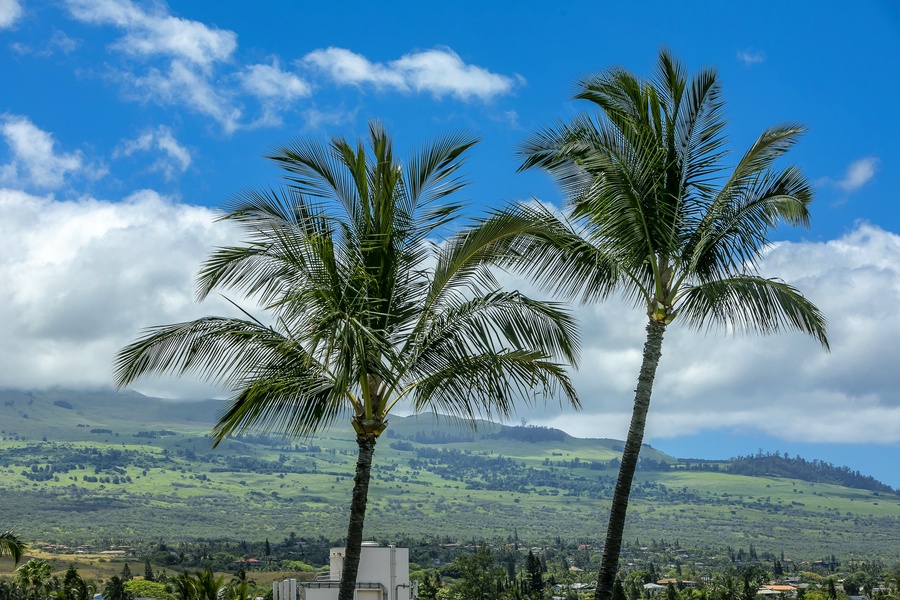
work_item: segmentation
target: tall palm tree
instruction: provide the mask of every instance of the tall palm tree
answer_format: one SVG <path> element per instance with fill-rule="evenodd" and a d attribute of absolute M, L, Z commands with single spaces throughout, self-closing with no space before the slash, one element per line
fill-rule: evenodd
<path fill-rule="evenodd" d="M 369 128 L 368 146 L 336 137 L 328 144 L 307 140 L 275 149 L 269 158 L 286 171 L 287 185 L 282 191 L 250 191 L 232 200 L 224 218 L 240 225 L 249 234 L 245 245 L 216 250 L 201 269 L 198 287 L 201 300 L 217 288 L 233 289 L 262 304 L 273 315 L 270 325 L 248 315 L 243 319 L 211 317 L 151 329 L 119 353 L 115 367 L 116 384 L 121 387 L 148 373 L 193 373 L 229 384 L 235 392 L 213 430 L 214 443 L 253 428 L 289 436 L 307 436 L 322 430 L 343 414 L 348 414 L 357 436 L 358 454 L 339 599 L 352 599 L 356 582 L 373 452 L 393 407 L 407 401 L 416 411 L 427 407 L 464 417 L 510 415 L 516 399 L 528 399 L 535 393 L 563 398 L 576 407 L 579 402 L 562 363 L 575 364 L 578 342 L 571 316 L 557 305 L 534 301 L 517 292 L 499 291 L 488 267 L 493 240 L 482 236 L 454 236 L 439 247 L 434 243 L 463 208 L 445 199 L 465 185 L 457 173 L 465 153 L 476 141 L 464 134 L 442 138 L 418 151 L 406 163 L 395 160 L 391 137 L 374 121 Z"/>
<path fill-rule="evenodd" d="M 12 557 L 16 565 L 20 561 L 27 546 L 15 533 L 12 529 L 0 533 L 0 556 L 7 554 Z"/>
<path fill-rule="evenodd" d="M 665 330 L 675 319 L 698 331 L 718 327 L 733 331 L 769 333 L 790 329 L 808 333 L 828 349 L 825 320 L 814 304 L 785 282 L 760 276 L 756 267 L 772 231 L 779 223 L 807 227 L 812 190 L 798 167 L 778 167 L 775 163 L 797 140 L 804 128 L 794 124 L 768 128 L 731 168 L 726 163 L 725 119 L 716 72 L 707 68 L 689 80 L 683 67 L 665 50 L 660 53 L 655 79 L 645 81 L 618 67 L 580 82 L 575 98 L 589 100 L 598 108 L 597 116 L 581 115 L 533 134 L 522 147 L 523 169 L 542 168 L 555 177 L 562 187 L 569 212 L 562 218 L 539 206 L 519 205 L 491 215 L 479 227 L 504 241 L 496 255 L 536 278 L 551 290 L 585 302 L 602 300 L 617 292 L 647 313 L 646 338 L 631 420 L 613 499 L 596 595 L 597 600 L 610 600 L 617 567 L 631 486 L 642 443 L 651 394 Z"/>

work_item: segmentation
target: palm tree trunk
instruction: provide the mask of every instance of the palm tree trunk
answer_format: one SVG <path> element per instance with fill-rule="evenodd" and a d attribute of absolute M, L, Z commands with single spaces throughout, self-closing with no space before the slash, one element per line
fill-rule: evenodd
<path fill-rule="evenodd" d="M 643 352 L 643 359 L 636 390 L 632 418 L 624 449 L 617 482 L 612 501 L 606 539 L 598 579 L 595 600 L 611 600 L 617 571 L 623 536 L 627 509 L 633 479 L 642 445 L 646 420 L 650 403 L 653 382 L 661 354 L 661 347 L 666 324 L 651 319 L 646 328 L 647 336 Z"/>
<path fill-rule="evenodd" d="M 373 454 L 375 449 L 376 437 L 369 435 L 357 435 L 358 457 L 351 504 L 350 515 L 338 600 L 353 600 L 360 559 L 368 492 Z"/>

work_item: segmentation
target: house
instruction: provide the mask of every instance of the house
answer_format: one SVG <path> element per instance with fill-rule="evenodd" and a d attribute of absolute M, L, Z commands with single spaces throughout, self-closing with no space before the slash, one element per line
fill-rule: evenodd
<path fill-rule="evenodd" d="M 409 573 L 409 549 L 391 545 L 384 547 L 374 542 L 363 542 L 356 587 L 355 600 L 409 600 L 418 596 L 418 590 L 410 584 Z M 298 582 L 294 579 L 273 582 L 273 600 L 337 600 L 345 553 L 345 548 L 332 548 L 330 552 L 330 569 L 327 578 L 310 582 Z"/>

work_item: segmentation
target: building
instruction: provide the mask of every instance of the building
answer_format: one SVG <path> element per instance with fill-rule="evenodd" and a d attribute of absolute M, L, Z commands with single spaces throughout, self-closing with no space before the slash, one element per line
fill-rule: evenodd
<path fill-rule="evenodd" d="M 355 596 L 356 600 L 409 600 L 418 596 L 417 591 L 409 582 L 409 548 L 396 548 L 392 545 L 384 547 L 374 542 L 363 542 Z M 332 548 L 330 552 L 330 571 L 327 578 L 310 582 L 298 582 L 293 579 L 273 583 L 273 600 L 336 600 L 343 568 L 345 548 Z"/>

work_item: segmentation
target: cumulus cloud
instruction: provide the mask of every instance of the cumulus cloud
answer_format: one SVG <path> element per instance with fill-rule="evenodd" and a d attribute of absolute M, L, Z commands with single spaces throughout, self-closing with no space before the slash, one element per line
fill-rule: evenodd
<path fill-rule="evenodd" d="M 281 124 L 280 113 L 299 99 L 309 97 L 312 91 L 310 84 L 295 74 L 281 70 L 277 59 L 273 59 L 273 64 L 256 64 L 246 67 L 238 76 L 244 91 L 256 97 L 263 107 L 263 115 L 257 120 L 256 125 L 267 125 L 276 126 Z"/>
<path fill-rule="evenodd" d="M 0 120 L 0 133 L 5 139 L 11 154 L 11 162 L 0 166 L 0 182 L 19 186 L 43 189 L 58 189 L 70 174 L 78 174 L 96 179 L 106 173 L 102 166 L 88 163 L 80 151 L 68 152 L 57 152 L 56 141 L 51 134 L 39 128 L 25 116 L 17 115 L 1 115 Z"/>
<path fill-rule="evenodd" d="M 94 25 L 108 25 L 122 30 L 125 34 L 111 46 L 126 57 L 150 61 L 159 57 L 165 61 L 162 65 L 150 64 L 143 73 L 127 68 L 116 71 L 113 77 L 123 84 L 123 91 L 127 97 L 142 101 L 150 99 L 161 104 L 181 104 L 218 122 L 227 133 L 234 132 L 240 125 L 243 110 L 235 103 L 234 92 L 221 85 L 217 79 L 215 66 L 229 62 L 237 46 L 237 36 L 234 32 L 220 29 L 195 21 L 179 18 L 166 13 L 159 7 L 153 12 L 147 12 L 129 0 L 69 0 L 67 4 L 71 15 L 77 20 Z"/>
<path fill-rule="evenodd" d="M 493 73 L 481 67 L 467 64 L 451 49 L 435 49 L 408 54 L 386 64 L 372 62 L 363 56 L 342 48 L 331 47 L 314 51 L 304 56 L 304 62 L 325 71 L 336 83 L 354 85 L 371 85 L 379 89 L 390 88 L 398 90 L 430 93 L 437 98 L 449 95 L 464 100 L 475 98 L 486 101 L 496 96 L 509 93 L 515 85 L 513 78 Z"/>
<path fill-rule="evenodd" d="M 796 332 L 764 337 L 695 332 L 676 320 L 666 333 L 648 425 L 648 439 L 682 436 L 714 430 L 756 431 L 797 442 L 897 443 L 900 439 L 900 396 L 896 384 L 896 366 L 900 361 L 900 324 L 895 313 L 900 301 L 900 235 L 862 222 L 842 237 L 825 242 L 780 243 L 771 248 L 760 265 L 764 276 L 784 278 L 817 304 L 828 319 L 832 352 L 827 353 L 813 340 Z M 0 236 L 6 247 L 0 259 L 0 340 L 0 386 L 35 387 L 109 384 L 114 351 L 134 338 L 143 327 L 192 319 L 207 314 L 235 314 L 233 307 L 217 297 L 198 305 L 193 300 L 194 276 L 212 247 L 235 243 L 238 234 L 225 223 L 214 223 L 212 210 L 184 205 L 150 191 L 137 192 L 116 203 L 89 198 L 66 202 L 7 189 L 0 191 Z M 572 375 L 585 408 L 579 415 L 553 405 L 520 413 L 532 423 L 552 425 L 581 436 L 623 438 L 627 430 L 645 333 L 646 317 L 640 309 L 612 299 L 605 303 L 576 307 L 584 341 L 580 371 Z M 211 393 L 193 383 L 168 378 L 140 383 L 138 391 L 169 396 L 195 396 Z M 512 275 L 501 276 L 505 287 L 535 293 L 528 283 Z M 149 136 L 151 149 L 159 135 Z"/>
<path fill-rule="evenodd" d="M 68 0 L 69 11 L 77 20 L 98 25 L 112 25 L 125 31 L 125 35 L 114 46 L 127 54 L 143 57 L 162 55 L 177 58 L 205 69 L 217 62 L 226 61 L 237 47 L 237 35 L 231 31 L 218 29 L 199 22 L 175 17 L 160 11 L 151 13 L 143 10 L 129 0 Z"/>
<path fill-rule="evenodd" d="M 900 235 L 861 223 L 853 231 L 838 239 L 822 243 L 781 243 L 770 250 L 762 265 L 764 276 L 781 278 L 797 287 L 821 309 L 828 320 L 831 352 L 827 354 L 813 339 L 795 332 L 763 337 L 696 332 L 685 328 L 676 320 L 667 330 L 647 428 L 648 438 L 676 437 L 712 430 L 758 431 L 794 442 L 897 443 L 900 439 L 900 396 L 896 384 L 896 364 L 900 363 L 900 323 L 896 318 L 896 306 L 900 305 Z M 640 310 L 612 300 L 601 305 L 582 306 L 576 310 L 583 329 L 584 348 L 580 371 L 573 375 L 585 408 L 582 414 L 560 413 L 553 407 L 528 415 L 532 423 L 550 424 L 580 436 L 624 438 L 627 430 L 645 333 L 646 316 Z M 527 283 L 513 279 L 506 284 L 528 289 Z"/>
<path fill-rule="evenodd" d="M 449 48 L 410 53 L 386 64 L 373 63 L 363 56 L 342 48 L 317 49 L 295 64 L 310 71 L 303 75 L 281 69 L 277 57 L 269 64 L 242 65 L 236 54 L 238 45 L 236 32 L 170 14 L 164 3 L 142 5 L 130 0 L 64 0 L 71 16 L 82 23 L 116 28 L 122 34 L 110 47 L 123 61 L 108 64 L 110 80 L 120 85 L 123 95 L 130 100 L 180 106 L 212 119 L 228 134 L 240 129 L 281 125 L 283 112 L 292 108 L 298 101 L 312 96 L 313 86 L 307 75 L 322 74 L 340 84 L 367 85 L 382 89 L 431 94 L 435 98 L 450 96 L 465 101 L 476 99 L 486 101 L 510 91 L 525 80 L 497 74 L 476 65 L 467 64 Z M 36 50 L 21 44 L 14 47 L 19 53 L 48 52 L 53 50 Z M 259 113 L 245 107 L 246 100 L 259 102 Z M 71 48 L 74 41 L 59 39 L 60 49 Z M 313 114 L 335 113 L 334 108 L 314 109 Z"/>
<path fill-rule="evenodd" d="M 133 140 L 127 140 L 120 144 L 114 153 L 114 157 L 131 156 L 138 152 L 154 152 L 163 154 L 149 166 L 149 170 L 159 172 L 168 180 L 172 180 L 177 174 L 185 172 L 193 161 L 189 150 L 183 146 L 179 144 L 169 128 L 162 125 L 155 129 L 149 129 Z"/>
<path fill-rule="evenodd" d="M 311 92 L 310 86 L 296 75 L 281 70 L 276 59 L 272 65 L 262 64 L 249 65 L 240 76 L 244 89 L 257 97 L 265 99 L 281 99 L 290 101 L 299 98 L 309 96 Z"/>
<path fill-rule="evenodd" d="M 0 0 L 0 29 L 11 28 L 21 16 L 23 12 L 22 6 L 18 0 Z"/>
<path fill-rule="evenodd" d="M 232 307 L 216 297 L 199 306 L 193 299 L 194 279 L 200 263 L 213 246 L 235 242 L 229 225 L 215 222 L 212 210 L 176 203 L 150 190 L 139 191 L 115 203 L 86 197 L 77 201 L 60 202 L 49 196 L 36 196 L 14 190 L 0 189 L 0 208 L 5 216 L 0 222 L 0 232 L 6 248 L 0 255 L 0 276 L 7 282 L 0 290 L 0 337 L 5 341 L 0 350 L 0 386 L 32 388 L 51 386 L 111 386 L 111 366 L 115 352 L 148 326 L 192 319 L 208 314 L 234 314 Z M 198 397 L 215 391 L 194 381 L 145 381 L 138 390 L 165 395 Z"/>

